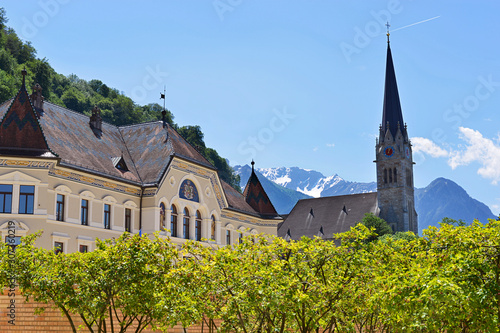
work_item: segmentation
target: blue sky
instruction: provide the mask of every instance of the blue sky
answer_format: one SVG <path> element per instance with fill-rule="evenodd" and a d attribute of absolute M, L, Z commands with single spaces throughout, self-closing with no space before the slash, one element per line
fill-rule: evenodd
<path fill-rule="evenodd" d="M 500 5 L 497 1 L 320 1 L 302 0 L 112 1 L 40 0 L 36 1 L 1 1 L 9 19 L 8 24 L 25 40 L 31 41 L 41 58 L 46 57 L 57 72 L 76 75 L 87 80 L 96 78 L 132 97 L 139 104 L 160 103 L 159 94 L 167 86 L 167 105 L 180 125 L 201 125 L 208 145 L 230 160 L 232 165 L 249 163 L 253 157 L 257 167 L 295 166 L 317 170 L 328 176 L 336 173 L 348 181 L 375 181 L 375 138 L 381 121 L 386 50 L 385 21 L 391 21 L 391 45 L 403 112 L 414 147 L 415 186 L 424 187 L 437 177 L 449 178 L 461 185 L 473 197 L 487 204 L 496 215 L 500 212 L 500 45 L 498 36 Z"/>

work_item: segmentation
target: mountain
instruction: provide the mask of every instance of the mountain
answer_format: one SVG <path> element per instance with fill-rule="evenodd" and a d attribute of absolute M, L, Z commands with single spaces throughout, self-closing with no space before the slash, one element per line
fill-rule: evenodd
<path fill-rule="evenodd" d="M 271 181 L 264 176 L 256 169 L 256 174 L 275 208 L 279 214 L 288 214 L 295 205 L 298 200 L 303 199 L 311 198 L 311 196 L 286 188 Z M 234 173 L 240 176 L 240 186 L 243 192 L 251 173 L 251 167 L 247 165 L 241 166 L 237 166 L 233 167 Z"/>
<path fill-rule="evenodd" d="M 308 170 L 295 167 L 287 168 L 283 167 L 277 168 L 260 168 L 256 170 L 273 182 L 289 189 L 297 191 L 313 197 L 320 197 L 359 193 L 363 193 L 376 191 L 376 183 L 359 183 L 347 181 L 336 174 L 332 176 L 326 177 L 319 172 L 312 170 Z"/>
<path fill-rule="evenodd" d="M 461 219 L 468 223 L 472 222 L 475 218 L 484 223 L 490 218 L 496 218 L 488 207 L 484 204 L 475 199 L 471 198 L 464 189 L 454 182 L 448 179 L 442 178 L 437 178 L 426 187 L 422 189 L 416 189 L 415 194 L 416 209 L 418 216 L 419 228 L 419 232 L 432 225 L 436 227 L 443 217 L 448 217 L 457 220 Z"/>
<path fill-rule="evenodd" d="M 277 168 L 257 168 L 256 173 L 273 204 L 280 214 L 288 214 L 298 200 L 311 196 L 320 197 L 349 194 L 371 192 L 376 191 L 376 183 L 360 183 L 347 181 L 336 175 L 326 177 L 319 172 L 295 167 L 288 168 L 283 167 Z M 421 189 L 415 189 L 415 202 L 419 223 L 419 234 L 424 229 L 432 225 L 436 227 L 445 216 L 457 220 L 461 219 L 468 223 L 476 219 L 486 223 L 488 218 L 495 218 L 490 209 L 484 204 L 470 197 L 465 190 L 453 181 L 443 178 L 437 178 L 426 187 Z M 240 175 L 240 186 L 244 189 L 252 168 L 246 165 L 233 167 L 235 173 Z"/>

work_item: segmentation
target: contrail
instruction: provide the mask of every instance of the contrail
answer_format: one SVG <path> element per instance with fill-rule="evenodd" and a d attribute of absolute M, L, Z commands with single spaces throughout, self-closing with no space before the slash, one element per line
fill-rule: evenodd
<path fill-rule="evenodd" d="M 391 33 L 395 31 L 396 31 L 409 27 L 426 22 L 432 20 L 439 18 L 441 16 L 437 16 L 432 18 L 431 18 L 418 22 L 408 25 L 392 30 Z"/>

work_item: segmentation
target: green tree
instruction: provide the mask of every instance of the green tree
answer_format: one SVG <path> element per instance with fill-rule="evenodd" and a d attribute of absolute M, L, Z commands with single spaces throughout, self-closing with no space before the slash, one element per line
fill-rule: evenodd
<path fill-rule="evenodd" d="M 391 228 L 387 222 L 383 219 L 374 215 L 373 213 L 366 213 L 360 223 L 367 227 L 368 228 L 373 228 L 373 229 L 376 234 L 376 236 L 369 237 L 369 241 L 371 241 L 386 234 L 392 234 L 393 232 Z"/>
<path fill-rule="evenodd" d="M 178 258 L 177 248 L 168 241 L 158 238 L 151 240 L 146 236 L 132 235 L 125 233 L 117 239 L 97 241 L 97 247 L 94 251 L 87 253 L 56 254 L 52 251 L 35 247 L 34 242 L 38 234 L 33 234 L 23 239 L 23 243 L 16 248 L 16 277 L 21 291 L 24 295 L 42 303 L 59 308 L 69 322 L 73 332 L 78 331 L 70 313 L 78 314 L 90 332 L 106 332 L 109 328 L 113 332 L 125 332 L 133 328 L 134 332 L 140 332 L 150 325 L 161 328 L 174 325 L 177 321 L 176 313 L 171 307 L 157 306 L 175 295 L 163 292 L 170 281 L 163 279 Z"/>

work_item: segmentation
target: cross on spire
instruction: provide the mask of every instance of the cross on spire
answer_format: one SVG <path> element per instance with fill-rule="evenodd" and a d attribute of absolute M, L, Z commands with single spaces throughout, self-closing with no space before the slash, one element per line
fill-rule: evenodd
<path fill-rule="evenodd" d="M 390 34 L 389 31 L 390 25 L 388 21 L 387 22 L 385 25 L 387 28 L 387 35 L 386 33 L 387 37 L 387 42 L 390 43 L 389 38 Z"/>

